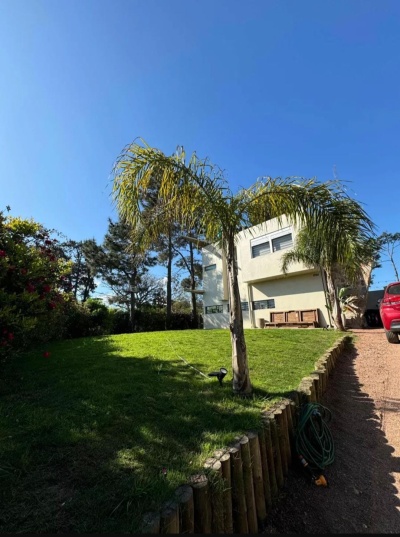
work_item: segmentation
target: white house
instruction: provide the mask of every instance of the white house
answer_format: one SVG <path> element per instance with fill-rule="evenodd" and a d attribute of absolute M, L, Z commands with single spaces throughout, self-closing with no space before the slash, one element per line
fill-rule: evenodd
<path fill-rule="evenodd" d="M 236 247 L 239 285 L 244 323 L 245 328 L 255 328 L 262 325 L 263 320 L 270 322 L 275 320 L 271 314 L 281 312 L 292 312 L 297 315 L 300 310 L 317 310 L 318 325 L 324 327 L 331 324 L 325 298 L 326 282 L 322 271 L 318 268 L 311 269 L 300 263 L 291 264 L 286 275 L 281 271 L 281 261 L 283 252 L 292 247 L 296 239 L 296 229 L 284 216 L 280 226 L 276 218 L 238 233 Z M 229 328 L 229 303 L 226 261 L 220 250 L 213 245 L 202 247 L 204 328 Z"/>

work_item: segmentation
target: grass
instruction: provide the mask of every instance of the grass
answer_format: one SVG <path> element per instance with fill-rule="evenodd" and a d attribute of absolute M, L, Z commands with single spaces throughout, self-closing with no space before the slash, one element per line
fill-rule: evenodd
<path fill-rule="evenodd" d="M 248 400 L 233 397 L 231 387 L 230 335 L 227 330 L 157 332 L 63 341 L 25 354 L 5 366 L 0 384 L 0 532 L 22 533 L 35 532 L 51 533 L 60 532 L 137 532 L 144 511 L 156 508 L 173 494 L 174 490 L 201 467 L 204 460 L 213 450 L 224 446 L 237 435 L 260 426 L 260 410 L 298 385 L 299 381 L 313 370 L 314 363 L 341 335 L 333 331 L 313 330 L 268 329 L 263 331 L 246 330 L 246 338 L 254 397 Z M 229 370 L 221 388 L 216 379 L 202 376 L 223 366 Z M 49 358 L 43 357 L 43 349 L 52 352 Z"/>

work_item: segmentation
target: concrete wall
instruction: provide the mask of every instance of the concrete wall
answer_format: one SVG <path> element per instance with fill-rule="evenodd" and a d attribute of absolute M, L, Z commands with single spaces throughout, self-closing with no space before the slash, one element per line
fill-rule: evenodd
<path fill-rule="evenodd" d="M 259 318 L 271 321 L 270 313 L 274 311 L 281 311 L 319 309 L 319 322 L 321 326 L 325 326 L 329 324 L 329 319 L 325 304 L 326 304 L 324 290 L 320 272 L 318 270 L 301 275 L 288 276 L 283 278 L 251 284 L 253 300 L 275 299 L 275 308 L 259 310 L 254 310 L 251 314 L 253 318 L 253 326 L 257 327 Z"/>

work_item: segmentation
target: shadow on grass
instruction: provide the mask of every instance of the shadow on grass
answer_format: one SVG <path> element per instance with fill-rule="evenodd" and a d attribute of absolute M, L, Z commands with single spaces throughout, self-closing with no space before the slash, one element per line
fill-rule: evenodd
<path fill-rule="evenodd" d="M 166 361 L 153 357 L 120 356 L 117 348 L 109 338 L 90 338 L 52 345 L 51 358 L 45 359 L 39 350 L 25 355 L 6 367 L 7 382 L 0 393 L 2 440 L 0 451 L 0 532 L 137 532 L 143 511 L 154 509 L 171 496 L 176 487 L 186 481 L 188 475 L 198 470 L 206 454 L 212 450 L 223 446 L 236 435 L 259 426 L 259 407 L 270 399 L 286 394 L 257 391 L 253 401 L 233 397 L 229 378 L 221 388 L 215 379 L 206 379 L 180 360 Z"/>
<path fill-rule="evenodd" d="M 400 502 L 392 473 L 400 471 L 400 458 L 394 455 L 394 450 L 388 443 L 382 430 L 378 413 L 373 400 L 361 389 L 360 382 L 355 370 L 355 362 L 358 356 L 357 350 L 353 348 L 340 357 L 322 403 L 333 412 L 333 418 L 329 426 L 335 442 L 335 461 L 324 473 L 329 483 L 329 488 L 321 488 L 307 482 L 299 469 L 294 468 L 288 477 L 283 497 L 269 518 L 265 533 L 400 533 Z M 387 410 L 398 412 L 400 408 L 399 400 L 389 401 Z"/>

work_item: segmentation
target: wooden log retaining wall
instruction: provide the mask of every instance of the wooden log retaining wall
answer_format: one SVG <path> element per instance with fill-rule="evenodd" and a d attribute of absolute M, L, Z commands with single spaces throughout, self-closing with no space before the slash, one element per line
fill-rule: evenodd
<path fill-rule="evenodd" d="M 304 402 L 319 402 L 326 389 L 329 377 L 332 373 L 337 359 L 351 341 L 351 336 L 345 335 L 338 343 L 327 351 L 315 364 L 315 370 L 301 381 L 297 389 L 286 398 L 279 401 L 262 413 L 263 429 L 257 432 L 252 431 L 238 438 L 228 447 L 216 451 L 213 457 L 206 460 L 203 473 L 192 476 L 189 483 L 178 488 L 175 493 L 175 497 L 168 502 L 157 512 L 145 513 L 141 533 L 197 533 L 201 534 L 218 533 L 256 533 L 261 530 L 271 508 L 277 500 L 294 455 L 294 439 L 296 424 L 297 410 Z"/>

